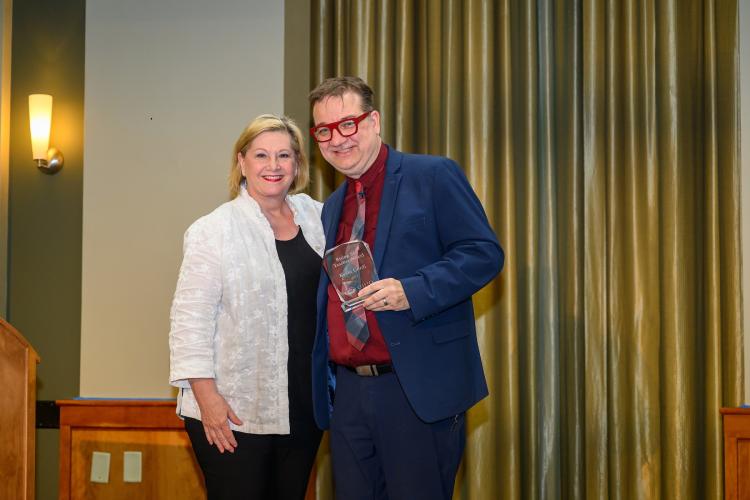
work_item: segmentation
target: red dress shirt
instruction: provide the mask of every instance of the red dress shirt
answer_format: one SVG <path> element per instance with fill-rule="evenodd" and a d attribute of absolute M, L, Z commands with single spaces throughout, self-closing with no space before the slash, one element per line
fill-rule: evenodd
<path fill-rule="evenodd" d="M 328 295 L 327 315 L 329 334 L 329 349 L 330 359 L 337 364 L 348 366 L 357 366 L 371 364 L 387 364 L 392 361 L 374 312 L 366 310 L 366 317 L 370 336 L 362 350 L 358 351 L 347 340 L 344 318 L 340 300 L 332 284 L 328 285 Z M 363 240 L 374 250 L 376 228 L 385 176 L 385 166 L 389 149 L 383 143 L 378 155 L 373 164 L 358 180 L 363 184 L 366 204 Z M 337 245 L 350 240 L 352 227 L 357 213 L 357 204 L 353 179 L 347 178 L 347 186 L 335 243 Z"/>

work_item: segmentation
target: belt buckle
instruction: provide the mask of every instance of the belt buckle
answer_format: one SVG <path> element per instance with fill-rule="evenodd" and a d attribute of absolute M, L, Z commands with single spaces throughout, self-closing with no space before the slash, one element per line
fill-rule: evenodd
<path fill-rule="evenodd" d="M 370 377 L 375 376 L 379 376 L 378 369 L 377 371 L 377 366 L 373 365 L 363 365 L 355 367 L 356 373 L 360 376 L 366 376 Z"/>

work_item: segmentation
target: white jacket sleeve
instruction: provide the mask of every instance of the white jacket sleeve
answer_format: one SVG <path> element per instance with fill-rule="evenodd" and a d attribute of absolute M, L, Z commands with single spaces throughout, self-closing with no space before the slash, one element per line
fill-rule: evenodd
<path fill-rule="evenodd" d="M 183 248 L 183 259 L 170 313 L 170 383 L 177 387 L 189 387 L 188 378 L 215 378 L 214 363 L 214 338 L 216 330 L 216 320 L 222 293 L 221 253 L 221 229 L 204 217 L 195 222 L 185 233 Z"/>

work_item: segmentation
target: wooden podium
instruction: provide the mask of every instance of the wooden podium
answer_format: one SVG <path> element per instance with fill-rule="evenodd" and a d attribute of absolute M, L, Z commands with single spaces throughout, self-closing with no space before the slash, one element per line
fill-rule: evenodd
<path fill-rule="evenodd" d="M 720 408 L 723 416 L 724 436 L 725 497 L 726 500 L 750 500 L 750 408 Z"/>
<path fill-rule="evenodd" d="M 36 352 L 18 331 L 0 317 L 0 386 L 3 392 L 0 414 L 0 469 L 2 476 L 0 483 L 0 498 L 33 500 L 35 496 L 34 488 L 35 480 L 35 419 L 36 397 L 36 365 L 41 361 Z"/>

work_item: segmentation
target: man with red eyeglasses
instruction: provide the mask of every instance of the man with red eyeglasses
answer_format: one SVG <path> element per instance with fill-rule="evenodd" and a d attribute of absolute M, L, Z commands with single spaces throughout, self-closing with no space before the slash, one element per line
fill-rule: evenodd
<path fill-rule="evenodd" d="M 315 419 L 322 429 L 329 429 L 336 496 L 340 499 L 436 500 L 452 498 L 455 477 L 465 445 L 465 411 L 488 394 L 477 342 L 471 296 L 498 275 L 505 257 L 479 201 L 459 166 L 448 158 L 402 153 L 384 144 L 380 137 L 380 114 L 373 106 L 373 90 L 356 76 L 326 79 L 310 93 L 314 123 L 311 133 L 325 159 L 347 179 L 326 201 L 322 213 L 327 249 L 352 240 L 362 240 L 370 246 L 379 280 L 363 288 L 358 295 L 367 297 L 362 306 L 346 312 L 327 274 L 322 272 L 318 295 L 317 331 L 313 349 L 313 392 Z"/>

